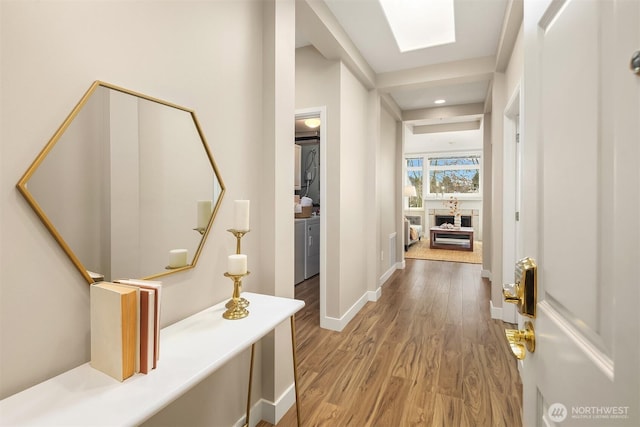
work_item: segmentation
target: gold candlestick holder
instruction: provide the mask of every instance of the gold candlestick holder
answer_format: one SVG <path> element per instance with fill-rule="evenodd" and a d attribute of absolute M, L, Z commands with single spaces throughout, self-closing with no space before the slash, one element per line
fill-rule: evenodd
<path fill-rule="evenodd" d="M 243 230 L 230 229 L 226 230 L 233 234 L 236 238 L 237 242 L 236 249 L 236 254 L 240 254 L 241 252 L 241 240 L 244 235 L 250 231 L 251 230 Z"/>
<path fill-rule="evenodd" d="M 225 277 L 231 278 L 234 282 L 234 289 L 232 299 L 228 301 L 225 305 L 227 309 L 223 315 L 224 318 L 229 319 L 240 319 L 248 316 L 249 312 L 246 308 L 250 305 L 249 301 L 240 297 L 242 278 L 250 273 L 248 271 L 244 274 L 240 275 L 233 275 L 228 273 L 224 273 Z M 251 230 L 246 230 L 228 229 L 228 231 L 236 237 L 237 244 L 236 245 L 236 254 L 241 254 L 241 238 Z"/>
<path fill-rule="evenodd" d="M 250 304 L 246 299 L 240 297 L 242 278 L 250 274 L 248 270 L 246 273 L 237 275 L 225 272 L 224 276 L 233 279 L 234 285 L 232 299 L 224 306 L 228 309 L 223 314 L 223 318 L 231 320 L 235 320 L 244 318 L 248 316 L 249 312 L 246 307 Z"/>

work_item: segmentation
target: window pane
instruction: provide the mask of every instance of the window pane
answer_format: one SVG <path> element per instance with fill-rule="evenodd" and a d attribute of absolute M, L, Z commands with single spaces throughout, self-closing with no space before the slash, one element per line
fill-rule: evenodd
<path fill-rule="evenodd" d="M 476 156 L 445 157 L 437 158 L 430 158 L 429 161 L 430 166 L 434 167 L 435 166 L 475 166 L 479 165 L 480 156 L 474 155 Z"/>
<path fill-rule="evenodd" d="M 479 169 L 461 169 L 459 170 L 441 170 L 431 171 L 429 176 L 430 182 L 430 193 L 479 193 Z"/>
<path fill-rule="evenodd" d="M 408 169 L 409 168 L 422 168 L 423 164 L 423 158 L 407 158 L 406 160 Z"/>
<path fill-rule="evenodd" d="M 423 174 L 422 170 L 411 170 L 407 172 L 407 176 L 409 185 L 413 185 L 416 190 L 416 197 L 409 197 L 408 199 L 409 207 L 422 207 L 423 183 Z"/>

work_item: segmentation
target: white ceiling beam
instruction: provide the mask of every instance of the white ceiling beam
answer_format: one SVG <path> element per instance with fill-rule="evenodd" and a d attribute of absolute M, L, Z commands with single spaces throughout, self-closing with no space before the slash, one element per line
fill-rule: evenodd
<path fill-rule="evenodd" d="M 428 125 L 413 126 L 412 133 L 415 134 L 439 133 L 446 132 L 460 131 L 471 130 L 476 130 L 480 128 L 480 123 L 479 119 L 474 121 L 442 124 Z"/>
<path fill-rule="evenodd" d="M 418 89 L 439 86 L 484 81 L 492 79 L 495 66 L 495 56 L 483 57 L 425 66 L 411 69 L 392 72 L 381 73 L 377 75 L 376 85 L 379 90 L 387 92 L 394 90 L 405 89 Z"/>
<path fill-rule="evenodd" d="M 436 119 L 441 119 L 464 116 L 481 115 L 484 113 L 484 103 L 476 103 L 470 104 L 429 108 L 403 111 L 402 116 L 403 121 L 431 120 Z"/>
<path fill-rule="evenodd" d="M 301 32 L 310 43 L 326 58 L 330 60 L 341 60 L 367 89 L 375 89 L 376 75 L 372 69 L 343 29 L 326 4 L 320 0 L 301 0 L 296 2 L 296 31 Z"/>

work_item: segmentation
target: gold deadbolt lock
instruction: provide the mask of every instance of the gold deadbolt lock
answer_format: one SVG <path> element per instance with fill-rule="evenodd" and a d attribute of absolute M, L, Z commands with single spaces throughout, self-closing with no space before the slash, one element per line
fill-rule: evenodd
<path fill-rule="evenodd" d="M 516 263 L 515 272 L 515 284 L 503 285 L 503 294 L 505 302 L 513 303 L 517 305 L 518 312 L 523 315 L 528 317 L 535 318 L 536 314 L 537 288 L 537 265 L 533 259 L 528 257 L 522 259 Z"/>
<path fill-rule="evenodd" d="M 525 358 L 527 350 L 532 353 L 535 351 L 535 333 L 533 325 L 530 321 L 526 321 L 524 327 L 525 325 L 525 330 L 507 329 L 505 332 L 511 351 L 518 360 L 522 360 Z"/>

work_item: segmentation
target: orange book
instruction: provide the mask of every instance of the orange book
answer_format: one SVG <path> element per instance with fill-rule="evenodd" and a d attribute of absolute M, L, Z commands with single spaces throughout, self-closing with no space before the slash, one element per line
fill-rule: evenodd
<path fill-rule="evenodd" d="M 137 339 L 138 302 L 136 290 L 106 282 L 98 282 L 90 286 L 91 353 L 91 366 L 118 380 L 122 381 L 135 373 L 136 363 L 136 355 L 138 346 Z"/>
<path fill-rule="evenodd" d="M 154 291 L 154 327 L 153 331 L 154 339 L 154 349 L 153 368 L 155 369 L 159 360 L 160 348 L 160 323 L 161 311 L 162 289 L 162 282 L 142 279 L 117 279 L 116 283 L 130 286 L 134 286 L 143 289 L 148 289 Z"/>
<path fill-rule="evenodd" d="M 154 368 L 155 354 L 155 291 L 141 288 L 140 291 L 140 373 L 146 374 Z"/>

